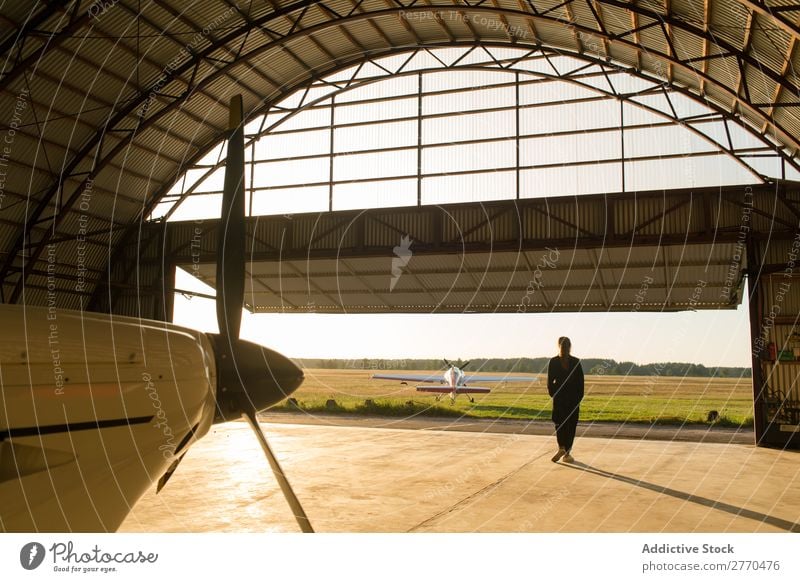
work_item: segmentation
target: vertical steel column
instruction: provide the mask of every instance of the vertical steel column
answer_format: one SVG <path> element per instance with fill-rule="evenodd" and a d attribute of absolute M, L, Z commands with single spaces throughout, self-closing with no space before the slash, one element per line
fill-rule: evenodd
<path fill-rule="evenodd" d="M 249 186 L 249 196 L 248 211 L 247 215 L 252 217 L 253 213 L 254 182 L 255 154 L 255 144 L 257 140 L 253 139 L 251 145 L 250 175 Z"/>
<path fill-rule="evenodd" d="M 176 277 L 176 265 L 170 261 L 164 265 L 163 278 L 162 276 L 163 286 L 162 299 L 161 303 L 162 309 L 163 321 L 169 322 L 173 322 L 174 314 L 175 281 Z"/>
<path fill-rule="evenodd" d="M 516 176 L 516 199 L 519 200 L 521 192 L 521 182 L 520 163 L 521 159 L 520 152 L 520 100 L 519 73 L 518 70 L 515 74 L 515 125 L 516 161 L 515 178 Z"/>
<path fill-rule="evenodd" d="M 159 239 L 161 251 L 160 272 L 153 282 L 152 293 L 153 298 L 152 305 L 152 313 L 145 313 L 141 315 L 146 319 L 153 319 L 168 322 L 173 321 L 173 316 L 176 270 L 172 251 L 170 222 L 162 222 Z"/>
<path fill-rule="evenodd" d="M 330 127 L 329 150 L 329 204 L 328 211 L 333 211 L 333 199 L 334 163 L 334 134 L 335 96 L 331 96 Z"/>
<path fill-rule="evenodd" d="M 422 112 L 423 108 L 422 89 L 422 74 L 421 71 L 418 75 L 417 99 L 418 103 L 417 112 L 417 174 L 417 206 L 421 206 L 422 182 Z"/>
<path fill-rule="evenodd" d="M 761 335 L 762 307 L 761 278 L 761 266 L 758 260 L 754 241 L 749 236 L 746 243 L 749 302 L 749 317 L 751 341 L 752 373 L 754 412 L 754 422 L 755 444 L 760 445 L 765 433 L 764 391 L 766 387 L 764 382 L 760 355 L 761 351 L 755 349 L 755 342 Z"/>
<path fill-rule="evenodd" d="M 621 191 L 626 193 L 625 168 L 625 156 L 624 133 L 624 103 L 622 99 L 620 99 L 620 143 L 621 149 L 620 153 L 621 175 Z"/>

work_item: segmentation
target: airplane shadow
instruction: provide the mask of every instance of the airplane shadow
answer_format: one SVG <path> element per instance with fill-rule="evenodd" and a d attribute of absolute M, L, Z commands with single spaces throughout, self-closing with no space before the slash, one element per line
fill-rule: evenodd
<path fill-rule="evenodd" d="M 562 466 L 604 477 L 686 501 L 726 512 L 738 516 L 769 524 L 789 532 L 800 532 L 800 524 L 730 504 L 659 485 L 651 483 L 601 469 L 577 461 L 571 464 L 560 464 Z"/>

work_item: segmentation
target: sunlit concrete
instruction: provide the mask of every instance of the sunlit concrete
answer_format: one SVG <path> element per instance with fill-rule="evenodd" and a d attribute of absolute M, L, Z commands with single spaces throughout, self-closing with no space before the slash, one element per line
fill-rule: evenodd
<path fill-rule="evenodd" d="M 573 466 L 551 463 L 554 446 L 553 436 L 262 423 L 271 443 L 317 531 L 330 532 L 395 532 L 418 531 L 461 532 L 630 532 L 743 532 L 800 531 L 800 454 L 755 447 L 751 445 L 598 438 L 578 438 L 574 452 L 577 463 Z M 133 509 L 120 531 L 298 531 L 254 436 L 243 422 L 217 426 L 191 450 L 165 489 L 158 496 L 152 489 Z"/>

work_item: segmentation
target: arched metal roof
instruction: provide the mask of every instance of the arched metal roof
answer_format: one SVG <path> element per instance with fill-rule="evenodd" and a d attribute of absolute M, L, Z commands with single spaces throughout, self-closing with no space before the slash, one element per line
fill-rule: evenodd
<path fill-rule="evenodd" d="M 235 2 L 231 0 L 132 0 L 56 1 L 44 3 L 13 3 L 0 8 L 2 68 L 0 75 L 0 269 L 4 302 L 22 302 L 26 274 L 78 266 L 102 274 L 121 239 L 136 235 L 136 226 L 176 177 L 224 134 L 227 97 L 242 92 L 246 111 L 255 112 L 313 80 L 365 60 L 417 47 L 503 45 L 549 50 L 611 64 L 680 89 L 710 103 L 777 145 L 789 159 L 796 159 L 800 145 L 799 83 L 796 75 L 799 3 L 793 0 L 470 0 L 362 0 Z"/>

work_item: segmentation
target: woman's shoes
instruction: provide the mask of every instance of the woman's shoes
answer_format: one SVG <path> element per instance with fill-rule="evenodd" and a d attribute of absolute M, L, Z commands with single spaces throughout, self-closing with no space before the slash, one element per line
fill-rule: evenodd
<path fill-rule="evenodd" d="M 550 460 L 555 463 L 562 459 L 566 463 L 574 463 L 574 459 L 570 453 L 563 448 L 559 448 L 558 452 Z"/>

